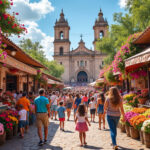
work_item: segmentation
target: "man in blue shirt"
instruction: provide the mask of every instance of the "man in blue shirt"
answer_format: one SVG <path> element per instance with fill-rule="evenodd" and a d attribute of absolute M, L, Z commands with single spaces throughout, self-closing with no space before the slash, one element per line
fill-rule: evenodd
<path fill-rule="evenodd" d="M 57 109 L 59 119 L 60 123 L 60 130 L 64 131 L 64 127 L 65 115 L 65 110 L 66 110 L 64 106 L 63 108 L 63 102 L 60 102 L 59 105 L 60 105 Z"/>
<path fill-rule="evenodd" d="M 38 133 L 40 139 L 39 146 L 43 146 L 42 145 L 47 143 L 48 129 L 49 120 L 50 114 L 50 108 L 49 101 L 45 96 L 45 91 L 44 89 L 40 89 L 39 92 L 39 96 L 36 98 L 35 98 L 34 102 L 35 106 L 35 110 L 37 119 L 37 123 Z M 44 126 L 44 130 L 45 136 L 44 142 L 43 143 L 42 132 L 42 125 Z"/>

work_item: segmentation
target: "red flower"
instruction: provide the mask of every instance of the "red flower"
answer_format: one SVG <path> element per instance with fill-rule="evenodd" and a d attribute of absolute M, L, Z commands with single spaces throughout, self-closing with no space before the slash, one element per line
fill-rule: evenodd
<path fill-rule="evenodd" d="M 16 15 L 19 15 L 19 13 L 16 13 Z"/>
<path fill-rule="evenodd" d="M 8 21 L 8 25 L 9 24 L 12 22 Z"/>
<path fill-rule="evenodd" d="M 8 15 L 7 14 L 3 14 L 4 19 L 6 20 L 8 17 Z"/>
<path fill-rule="evenodd" d="M 0 4 L 2 4 L 2 1 L 0 1 Z"/>
<path fill-rule="evenodd" d="M 10 5 L 13 5 L 13 2 L 11 2 Z"/>

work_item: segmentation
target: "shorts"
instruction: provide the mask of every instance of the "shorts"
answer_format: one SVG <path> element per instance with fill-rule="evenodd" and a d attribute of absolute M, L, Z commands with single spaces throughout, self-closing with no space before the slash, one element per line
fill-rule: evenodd
<path fill-rule="evenodd" d="M 19 124 L 19 128 L 24 128 L 26 125 L 26 120 L 20 120 L 18 126 Z"/>
<path fill-rule="evenodd" d="M 90 109 L 90 114 L 95 114 L 96 110 L 97 109 Z"/>
<path fill-rule="evenodd" d="M 49 121 L 48 114 L 46 113 L 37 113 L 36 119 L 37 117 L 36 124 L 37 122 L 37 127 L 40 128 L 41 128 L 43 124 L 44 127 L 48 127 L 49 123 Z"/>
<path fill-rule="evenodd" d="M 99 114 L 103 114 L 104 112 L 104 105 L 100 104 L 99 105 L 99 106 L 97 110 L 98 115 Z"/>
<path fill-rule="evenodd" d="M 72 103 L 67 103 L 66 105 L 66 109 L 71 109 L 72 107 Z"/>
<path fill-rule="evenodd" d="M 51 105 L 51 111 L 57 111 L 57 105 Z"/>
<path fill-rule="evenodd" d="M 59 118 L 59 121 L 65 121 L 65 118 Z"/>
<path fill-rule="evenodd" d="M 30 115 L 29 111 L 27 111 L 27 115 L 26 126 L 30 125 L 29 124 L 29 115 Z"/>
<path fill-rule="evenodd" d="M 85 104 L 84 105 L 88 107 L 88 101 L 83 103 Z"/>

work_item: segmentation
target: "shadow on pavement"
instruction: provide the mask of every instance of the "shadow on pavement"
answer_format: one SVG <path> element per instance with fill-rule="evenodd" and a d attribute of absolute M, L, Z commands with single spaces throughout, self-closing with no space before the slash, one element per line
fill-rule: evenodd
<path fill-rule="evenodd" d="M 95 150 L 104 149 L 102 147 L 90 146 L 92 145 L 87 145 L 83 147 L 86 149 L 91 149 Z"/>
<path fill-rule="evenodd" d="M 38 150 L 62 150 L 64 149 L 58 146 L 45 145 L 41 147 L 40 146 Z"/>
<path fill-rule="evenodd" d="M 68 133 L 75 133 L 72 131 L 66 130 L 63 132 Z"/>
<path fill-rule="evenodd" d="M 121 146 L 117 146 L 119 147 L 119 150 L 135 150 L 137 149 L 126 148 Z"/>

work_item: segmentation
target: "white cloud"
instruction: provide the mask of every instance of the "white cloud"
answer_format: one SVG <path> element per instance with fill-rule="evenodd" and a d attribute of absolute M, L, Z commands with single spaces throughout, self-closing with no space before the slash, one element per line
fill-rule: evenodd
<path fill-rule="evenodd" d="M 127 0 L 119 0 L 119 4 L 120 8 L 125 8 L 127 3 Z"/>
<path fill-rule="evenodd" d="M 54 8 L 49 0 L 41 0 L 38 2 L 30 3 L 30 0 L 13 0 L 14 4 L 11 10 L 11 12 L 17 12 L 19 13 L 18 18 L 21 22 L 22 23 L 24 23 L 26 28 L 27 28 L 28 33 L 24 35 L 21 35 L 21 38 L 14 36 L 10 38 L 18 45 L 20 40 L 29 38 L 30 39 L 34 42 L 38 41 L 42 46 L 46 56 L 49 60 L 51 60 L 53 59 L 52 54 L 53 56 L 53 40 L 54 38 L 47 35 L 43 32 L 41 30 L 36 22 L 37 21 L 46 16 L 46 14 L 50 13 L 50 12 L 54 11 Z"/>
<path fill-rule="evenodd" d="M 29 21 L 37 21 L 44 17 L 45 17 L 45 15 L 53 11 L 54 11 L 54 7 L 52 5 L 50 1 L 46 0 L 42 0 L 38 2 L 30 3 L 30 0 L 13 0 L 14 4 L 11 10 L 11 12 L 20 12 L 18 17 L 22 22 Z"/>

